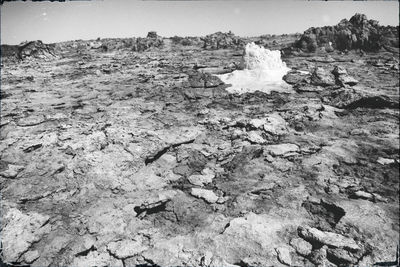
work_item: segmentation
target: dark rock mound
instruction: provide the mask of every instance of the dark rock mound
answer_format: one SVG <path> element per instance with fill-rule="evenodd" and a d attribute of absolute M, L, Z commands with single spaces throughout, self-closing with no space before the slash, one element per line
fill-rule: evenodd
<path fill-rule="evenodd" d="M 245 43 L 241 38 L 236 36 L 231 32 L 226 33 L 218 32 L 206 36 L 202 38 L 201 38 L 203 42 L 203 48 L 206 49 L 216 50 L 219 49 L 242 49 Z"/>
<path fill-rule="evenodd" d="M 149 32 L 146 38 L 136 38 L 134 41 L 132 48 L 133 51 L 140 52 L 148 50 L 151 48 L 161 48 L 164 44 L 163 38 L 158 36 L 156 32 Z"/>
<path fill-rule="evenodd" d="M 384 95 L 376 95 L 358 91 L 353 89 L 343 88 L 344 89 L 333 92 L 331 96 L 330 102 L 329 104 L 338 108 L 347 109 L 365 108 L 378 109 L 382 109 L 386 108 L 393 109 L 399 109 L 399 101 L 398 97 L 391 97 Z"/>
<path fill-rule="evenodd" d="M 172 39 L 171 40 L 174 45 L 191 46 L 196 46 L 201 44 L 199 43 L 202 43 L 201 39 L 198 37 L 187 37 L 174 36 L 170 38 Z"/>
<path fill-rule="evenodd" d="M 190 85 L 190 87 L 195 88 L 207 88 L 216 87 L 220 85 L 225 84 L 216 76 L 212 75 L 208 73 L 194 72 L 189 75 L 188 81 Z"/>
<path fill-rule="evenodd" d="M 314 52 L 318 48 L 323 46 L 326 50 L 333 49 L 342 50 L 361 49 L 365 51 L 377 51 L 383 48 L 390 49 L 399 47 L 399 26 L 381 26 L 376 20 L 368 20 L 366 16 L 362 14 L 355 14 L 350 20 L 344 19 L 338 24 L 334 26 L 317 27 L 306 30 L 299 40 L 295 42 L 294 47 L 298 48 L 305 51 Z"/>

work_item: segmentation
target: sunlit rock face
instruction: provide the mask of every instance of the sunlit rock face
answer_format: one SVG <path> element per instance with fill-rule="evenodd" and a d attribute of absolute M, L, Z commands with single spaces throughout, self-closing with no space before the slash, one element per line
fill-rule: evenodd
<path fill-rule="evenodd" d="M 253 43 L 248 43 L 245 48 L 245 53 L 242 64 L 243 70 L 237 70 L 227 74 L 217 75 L 224 83 L 233 85 L 225 90 L 231 93 L 237 93 L 242 94 L 248 92 L 263 91 L 261 92 L 269 93 L 272 91 L 292 91 L 292 88 L 282 80 L 282 77 L 290 70 L 282 60 L 280 51 L 272 51 L 259 46 Z"/>

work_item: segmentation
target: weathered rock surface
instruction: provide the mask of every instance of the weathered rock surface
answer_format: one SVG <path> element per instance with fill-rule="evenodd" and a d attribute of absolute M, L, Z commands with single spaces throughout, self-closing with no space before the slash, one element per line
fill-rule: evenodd
<path fill-rule="evenodd" d="M 296 89 L 290 92 L 229 94 L 213 75 L 240 69 L 241 42 L 257 42 L 273 50 L 288 46 L 300 35 L 265 36 L 236 40 L 231 34 L 215 36 L 204 41 L 194 36 L 176 41 L 151 33 L 145 38 L 103 38 L 96 40 L 63 42 L 54 45 L 55 57 L 28 56 L 23 60 L 3 60 L 1 71 L 0 183 L 2 207 L 2 260 L 8 264 L 39 266 L 260 266 L 365 265 L 395 261 L 399 227 L 398 218 L 399 163 L 398 57 L 396 50 L 376 53 L 338 52 L 335 42 L 324 51 L 317 47 L 313 55 L 294 50 L 281 56 L 291 70 L 284 79 Z M 315 34 L 315 40 L 319 46 L 320 35 Z"/>
<path fill-rule="evenodd" d="M 36 213 L 31 213 L 25 214 L 17 209 L 13 208 L 6 212 L 2 232 L 1 231 L 2 238 L 3 260 L 6 262 L 17 262 L 20 257 L 29 249 L 32 244 L 39 241 L 45 234 L 49 233 L 51 229 L 51 225 L 47 224 L 49 220 L 49 216 Z M 35 260 L 36 257 L 32 252 L 26 256 L 27 260 L 31 262 Z"/>

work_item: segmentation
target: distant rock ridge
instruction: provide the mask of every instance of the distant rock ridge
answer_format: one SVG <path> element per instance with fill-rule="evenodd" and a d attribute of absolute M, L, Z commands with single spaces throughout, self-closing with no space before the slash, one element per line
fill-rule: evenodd
<path fill-rule="evenodd" d="M 313 52 L 318 48 L 324 47 L 326 49 L 335 49 L 343 51 L 345 50 L 360 49 L 367 51 L 377 51 L 382 48 L 399 47 L 399 26 L 382 26 L 375 20 L 368 20 L 366 15 L 356 13 L 350 20 L 344 19 L 334 26 L 314 27 L 310 28 L 304 32 L 300 39 L 294 43 L 294 47 L 311 52 Z"/>

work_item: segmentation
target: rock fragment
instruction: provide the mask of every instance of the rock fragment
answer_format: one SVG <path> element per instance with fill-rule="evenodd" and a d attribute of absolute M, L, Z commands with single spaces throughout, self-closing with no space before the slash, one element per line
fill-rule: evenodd
<path fill-rule="evenodd" d="M 333 69 L 332 73 L 335 77 L 336 81 L 337 84 L 341 86 L 347 86 L 345 85 L 353 86 L 357 84 L 358 82 L 356 79 L 348 75 L 346 70 L 341 66 L 335 66 L 334 71 Z"/>
<path fill-rule="evenodd" d="M 376 160 L 378 161 L 376 162 L 382 165 L 387 165 L 395 163 L 395 159 L 392 159 L 380 157 Z"/>
<path fill-rule="evenodd" d="M 285 134 L 288 132 L 287 125 L 286 121 L 277 113 L 273 113 L 266 116 L 266 122 L 264 125 L 264 131 L 272 135 L 280 136 Z"/>
<path fill-rule="evenodd" d="M 289 266 L 292 265 L 292 262 L 290 254 L 290 250 L 286 247 L 280 247 L 275 249 L 277 253 L 277 257 L 278 259 L 281 263 Z"/>
<path fill-rule="evenodd" d="M 7 167 L 7 169 L 0 172 L 0 176 L 4 176 L 2 177 L 13 179 L 11 178 L 16 178 L 19 173 L 25 169 L 25 167 L 20 165 L 9 164 Z"/>
<path fill-rule="evenodd" d="M 315 250 L 311 253 L 309 257 L 311 262 L 312 262 L 318 266 L 325 266 L 325 265 L 327 261 L 327 251 L 328 247 L 326 246 L 324 246 L 320 248 Z"/>
<path fill-rule="evenodd" d="M 188 177 L 188 180 L 191 184 L 199 186 L 203 186 L 203 185 L 211 183 L 215 175 L 213 171 L 207 168 L 202 171 L 203 174 L 199 175 L 192 175 Z"/>
<path fill-rule="evenodd" d="M 34 251 L 29 251 L 24 254 L 24 261 L 29 264 L 33 263 L 36 260 L 40 257 L 40 255 L 38 251 L 36 250 L 32 250 Z"/>
<path fill-rule="evenodd" d="M 303 256 L 307 256 L 311 253 L 312 249 L 312 245 L 308 242 L 303 239 L 299 238 L 294 238 L 290 241 L 290 245 L 295 249 L 297 253 Z"/>
<path fill-rule="evenodd" d="M 324 69 L 320 67 L 316 67 L 313 71 L 311 77 L 311 83 L 312 85 L 323 86 L 331 86 L 335 85 L 335 83 L 334 76 L 330 73 L 328 72 Z"/>
<path fill-rule="evenodd" d="M 317 229 L 306 226 L 307 227 L 298 227 L 299 235 L 306 240 L 312 243 L 317 243 L 325 245 L 329 247 L 336 248 L 343 248 L 350 251 L 360 251 L 361 249 L 359 245 L 351 238 L 346 237 L 342 235 L 331 232 L 327 232 L 321 231 Z"/>
<path fill-rule="evenodd" d="M 119 259 L 124 259 L 130 257 L 131 257 L 140 253 L 147 249 L 147 247 L 143 245 L 141 240 L 132 240 L 127 239 L 120 241 L 112 242 L 107 245 L 107 250 L 113 255 Z"/>
<path fill-rule="evenodd" d="M 196 188 L 192 188 L 191 191 L 191 195 L 192 195 L 198 198 L 204 199 L 206 202 L 211 203 L 215 203 L 218 201 L 218 197 L 213 191 L 205 189 Z"/>
<path fill-rule="evenodd" d="M 284 156 L 290 153 L 298 152 L 300 147 L 295 144 L 292 144 L 288 143 L 286 144 L 269 145 L 265 148 L 265 152 L 266 152 L 273 156 Z"/>
<path fill-rule="evenodd" d="M 262 144 L 266 143 L 266 141 L 260 134 L 255 131 L 252 131 L 247 133 L 247 140 L 254 144 Z"/>

